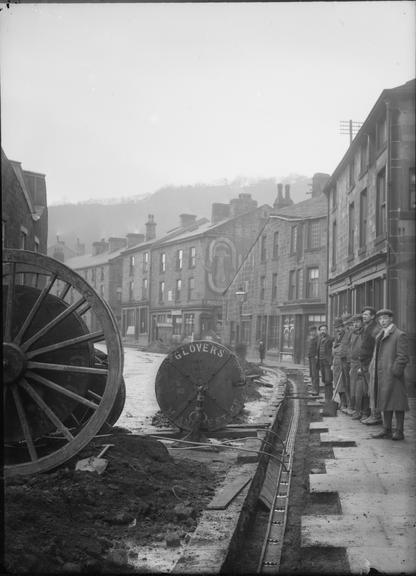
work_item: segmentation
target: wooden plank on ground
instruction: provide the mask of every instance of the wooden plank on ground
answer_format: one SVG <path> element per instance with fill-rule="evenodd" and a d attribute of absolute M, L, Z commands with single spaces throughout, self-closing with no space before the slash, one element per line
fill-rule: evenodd
<path fill-rule="evenodd" d="M 241 491 L 251 480 L 252 476 L 242 476 L 236 478 L 230 482 L 225 485 L 214 497 L 212 501 L 208 504 L 207 509 L 212 510 L 222 510 L 226 509 L 229 504 Z"/>

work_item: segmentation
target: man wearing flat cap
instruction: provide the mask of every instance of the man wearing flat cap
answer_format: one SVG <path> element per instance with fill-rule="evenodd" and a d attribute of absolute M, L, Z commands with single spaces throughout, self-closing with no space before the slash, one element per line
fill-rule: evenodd
<path fill-rule="evenodd" d="M 359 375 L 363 378 L 364 390 L 364 394 L 369 397 L 369 402 L 371 413 L 361 420 L 362 424 L 373 425 L 382 424 L 381 413 L 375 409 L 372 380 L 370 382 L 370 377 L 369 366 L 373 355 L 375 343 L 375 339 L 381 328 L 376 320 L 376 310 L 371 306 L 364 306 L 361 312 L 364 327 L 360 351 L 359 354 L 360 364 Z"/>
<path fill-rule="evenodd" d="M 393 322 L 393 311 L 386 309 L 382 309 L 377 312 L 376 317 L 382 329 L 376 338 L 374 353 L 371 365 L 371 372 L 373 370 L 375 407 L 383 413 L 383 429 L 380 433 L 371 435 L 375 438 L 391 438 L 397 441 L 404 439 L 404 414 L 409 408 L 404 376 L 405 367 L 409 360 L 408 347 L 408 338 L 405 332 L 398 329 Z M 392 426 L 393 412 L 395 413 L 396 425 L 395 433 L 392 433 Z"/>

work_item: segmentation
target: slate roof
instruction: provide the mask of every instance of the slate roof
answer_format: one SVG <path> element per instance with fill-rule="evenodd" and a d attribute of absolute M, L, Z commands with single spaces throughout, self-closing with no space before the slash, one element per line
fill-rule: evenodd
<path fill-rule="evenodd" d="M 270 214 L 270 219 L 282 217 L 286 219 L 296 219 L 313 218 L 326 217 L 327 213 L 327 203 L 328 201 L 326 195 L 322 193 L 318 197 L 311 198 L 284 208 Z"/>

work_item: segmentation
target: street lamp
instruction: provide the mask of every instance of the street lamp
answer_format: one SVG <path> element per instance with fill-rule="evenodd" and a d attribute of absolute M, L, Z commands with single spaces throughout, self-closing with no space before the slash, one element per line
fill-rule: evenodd
<path fill-rule="evenodd" d="M 241 286 L 235 293 L 235 295 L 239 304 L 239 333 L 237 339 L 238 343 L 241 339 L 242 342 L 242 314 L 243 304 L 246 298 L 247 293 L 246 292 Z"/>

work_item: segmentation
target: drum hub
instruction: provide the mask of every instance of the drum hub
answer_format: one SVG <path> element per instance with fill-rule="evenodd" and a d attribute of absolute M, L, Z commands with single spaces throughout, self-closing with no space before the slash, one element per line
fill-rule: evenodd
<path fill-rule="evenodd" d="M 5 385 L 11 384 L 19 380 L 26 369 L 27 363 L 26 354 L 19 348 L 21 347 L 9 342 L 3 344 L 3 381 Z"/>

